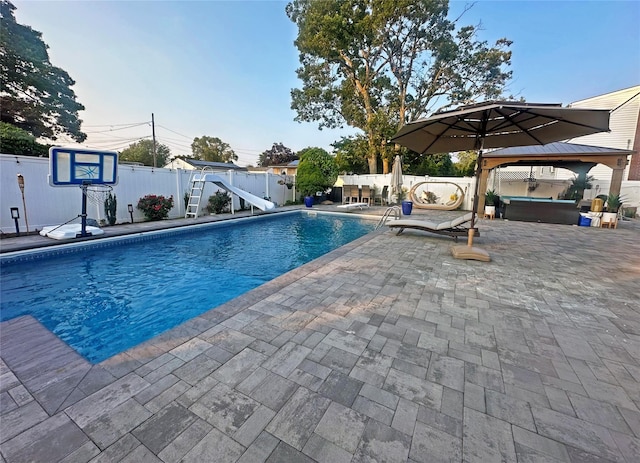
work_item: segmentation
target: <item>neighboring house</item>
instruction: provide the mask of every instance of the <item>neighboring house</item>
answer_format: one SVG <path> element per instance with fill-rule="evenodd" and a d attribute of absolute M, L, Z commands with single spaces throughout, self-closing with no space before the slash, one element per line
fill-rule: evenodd
<path fill-rule="evenodd" d="M 630 158 L 624 173 L 623 180 L 640 180 L 640 85 L 571 103 L 568 107 L 611 110 L 610 123 L 610 131 L 574 138 L 566 141 L 572 144 L 637 151 Z M 544 181 L 559 181 L 563 182 L 574 177 L 576 173 L 566 169 L 549 166 L 539 166 L 528 168 L 514 166 L 499 168 L 494 174 L 493 187 L 502 182 L 526 182 L 529 177 Z M 588 175 L 592 176 L 598 181 L 609 182 L 612 174 L 612 169 L 599 163 L 589 171 Z"/>
<path fill-rule="evenodd" d="M 299 160 L 294 160 L 287 164 L 281 165 L 276 165 L 270 166 L 274 174 L 290 176 L 296 176 Z"/>
<path fill-rule="evenodd" d="M 287 176 L 291 177 L 296 175 L 299 162 L 299 160 L 295 160 L 289 163 L 280 165 L 274 165 L 266 167 L 250 167 L 248 171 L 257 172 L 268 172 L 276 175 Z"/>
<path fill-rule="evenodd" d="M 589 98 L 571 103 L 569 107 L 580 108 L 605 109 L 611 110 L 610 123 L 610 132 L 603 132 L 567 140 L 571 143 L 636 151 L 633 155 L 629 156 L 629 163 L 624 173 L 623 180 L 640 180 L 640 85 L 636 86 L 602 95 Z M 603 165 L 599 164 L 588 173 L 599 180 L 608 180 L 611 175 L 611 169 Z"/>
<path fill-rule="evenodd" d="M 174 158 L 169 163 L 164 166 L 164 168 L 190 170 L 200 170 L 205 167 L 208 167 L 215 171 L 226 171 L 230 170 L 241 171 L 247 171 L 247 168 L 238 166 L 232 163 L 214 162 L 198 160 L 190 158 Z"/>

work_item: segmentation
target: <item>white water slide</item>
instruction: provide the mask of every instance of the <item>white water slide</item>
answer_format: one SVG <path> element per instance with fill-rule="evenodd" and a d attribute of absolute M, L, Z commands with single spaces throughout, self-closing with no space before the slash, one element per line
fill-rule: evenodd
<path fill-rule="evenodd" d="M 200 199 L 199 192 L 201 193 L 204 188 L 204 183 L 211 182 L 223 189 L 241 198 L 251 205 L 263 211 L 275 209 L 275 204 L 268 200 L 256 196 L 246 191 L 231 185 L 226 180 L 219 176 L 211 173 L 201 173 L 193 176 L 192 181 L 192 189 L 185 217 L 197 217 L 197 212 L 199 207 Z"/>

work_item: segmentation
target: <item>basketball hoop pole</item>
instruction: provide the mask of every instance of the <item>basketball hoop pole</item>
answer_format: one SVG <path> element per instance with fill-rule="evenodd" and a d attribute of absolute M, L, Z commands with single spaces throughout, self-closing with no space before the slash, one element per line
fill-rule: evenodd
<path fill-rule="evenodd" d="M 86 231 L 87 221 L 87 189 L 90 184 L 91 186 L 91 181 L 83 181 L 81 185 L 82 193 L 82 200 L 81 223 L 81 232 L 78 234 L 76 234 L 76 238 L 92 236 L 92 233 Z"/>

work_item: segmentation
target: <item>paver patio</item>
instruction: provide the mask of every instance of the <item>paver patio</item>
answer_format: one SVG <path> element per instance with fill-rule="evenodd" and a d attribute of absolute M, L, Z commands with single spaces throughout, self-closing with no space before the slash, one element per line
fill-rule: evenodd
<path fill-rule="evenodd" d="M 456 260 L 450 254 L 451 239 L 408 230 L 401 237 L 385 230 L 368 235 L 126 352 L 92 366 L 29 316 L 1 323 L 0 404 L 1 408 L 0 461 L 5 462 L 406 462 L 638 462 L 640 451 L 640 222 L 625 222 L 616 230 L 544 224 L 484 220 L 476 244 L 490 251 L 492 263 Z"/>

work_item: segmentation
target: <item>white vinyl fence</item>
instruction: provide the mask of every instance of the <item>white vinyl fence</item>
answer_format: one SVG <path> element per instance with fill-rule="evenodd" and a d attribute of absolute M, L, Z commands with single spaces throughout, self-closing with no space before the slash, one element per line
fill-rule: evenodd
<path fill-rule="evenodd" d="M 15 223 L 11 216 L 11 207 L 18 207 L 20 216 L 19 223 L 21 233 L 26 230 L 25 214 L 30 232 L 48 225 L 59 225 L 77 217 L 81 213 L 82 195 L 80 187 L 53 187 L 48 183 L 49 159 L 45 158 L 0 154 L 0 230 L 4 233 L 15 233 Z M 117 200 L 117 223 L 130 222 L 130 217 L 127 206 L 132 203 L 134 210 L 134 221 L 144 221 L 144 214 L 135 207 L 141 197 L 150 194 L 173 196 L 175 205 L 169 214 L 169 218 L 185 217 L 184 194 L 190 191 L 189 179 L 192 171 L 136 166 L 121 164 L 118 168 L 118 184 L 112 188 Z M 278 183 L 283 177 L 269 173 L 255 173 L 227 171 L 215 173 L 233 185 L 259 197 L 268 198 L 280 206 L 293 199 L 293 191 Z M 106 219 L 103 203 L 89 202 L 87 206 L 88 217 L 98 221 Z M 206 199 L 219 189 L 214 184 L 208 183 L 205 188 L 200 213 L 205 214 Z M 26 206 L 26 214 L 17 180 L 18 173 L 24 177 L 24 202 Z M 234 207 L 237 211 L 240 207 L 239 198 L 233 196 Z"/>
<path fill-rule="evenodd" d="M 78 217 L 81 212 L 82 194 L 79 187 L 51 187 L 48 182 L 49 160 L 45 158 L 0 154 L 0 232 L 5 233 L 15 233 L 14 221 L 11 217 L 11 208 L 18 207 L 20 216 L 19 223 L 21 232 L 26 231 L 26 217 L 30 232 L 49 225 L 59 225 Z M 144 216 L 136 207 L 138 200 L 145 195 L 154 194 L 174 197 L 174 206 L 169 214 L 170 218 L 185 217 L 184 194 L 190 191 L 189 179 L 192 171 L 120 164 L 118 170 L 119 183 L 112 188 L 117 200 L 117 224 L 131 221 L 126 205 L 132 204 L 134 209 L 134 221 L 144 221 Z M 233 185 L 260 197 L 269 198 L 279 206 L 294 199 L 295 190 L 278 183 L 286 178 L 271 173 L 225 172 L 215 172 Z M 466 197 L 460 209 L 471 210 L 474 178 L 466 177 L 435 177 L 404 175 L 404 186 L 407 190 L 417 183 L 426 181 L 457 183 L 463 190 Z M 338 178 L 337 187 L 344 184 L 375 186 L 379 194 L 385 185 L 390 185 L 391 174 L 373 175 L 343 175 Z M 624 181 L 621 192 L 627 206 L 640 206 L 640 182 Z M 90 203 L 87 208 L 88 217 L 100 221 L 106 219 L 103 203 Z M 499 186 L 491 184 L 499 194 L 522 194 L 523 182 L 518 182 L 513 188 L 503 183 Z M 600 193 L 607 194 L 609 181 L 597 181 L 593 189 L 585 191 L 585 199 L 590 199 Z M 200 214 L 206 214 L 206 199 L 219 188 L 209 182 L 205 188 Z M 545 190 L 543 184 L 530 196 L 554 196 L 555 192 Z M 24 191 L 25 209 L 17 180 L 17 174 L 23 175 L 25 184 Z M 234 209 L 240 209 L 240 200 L 234 196 Z"/>

